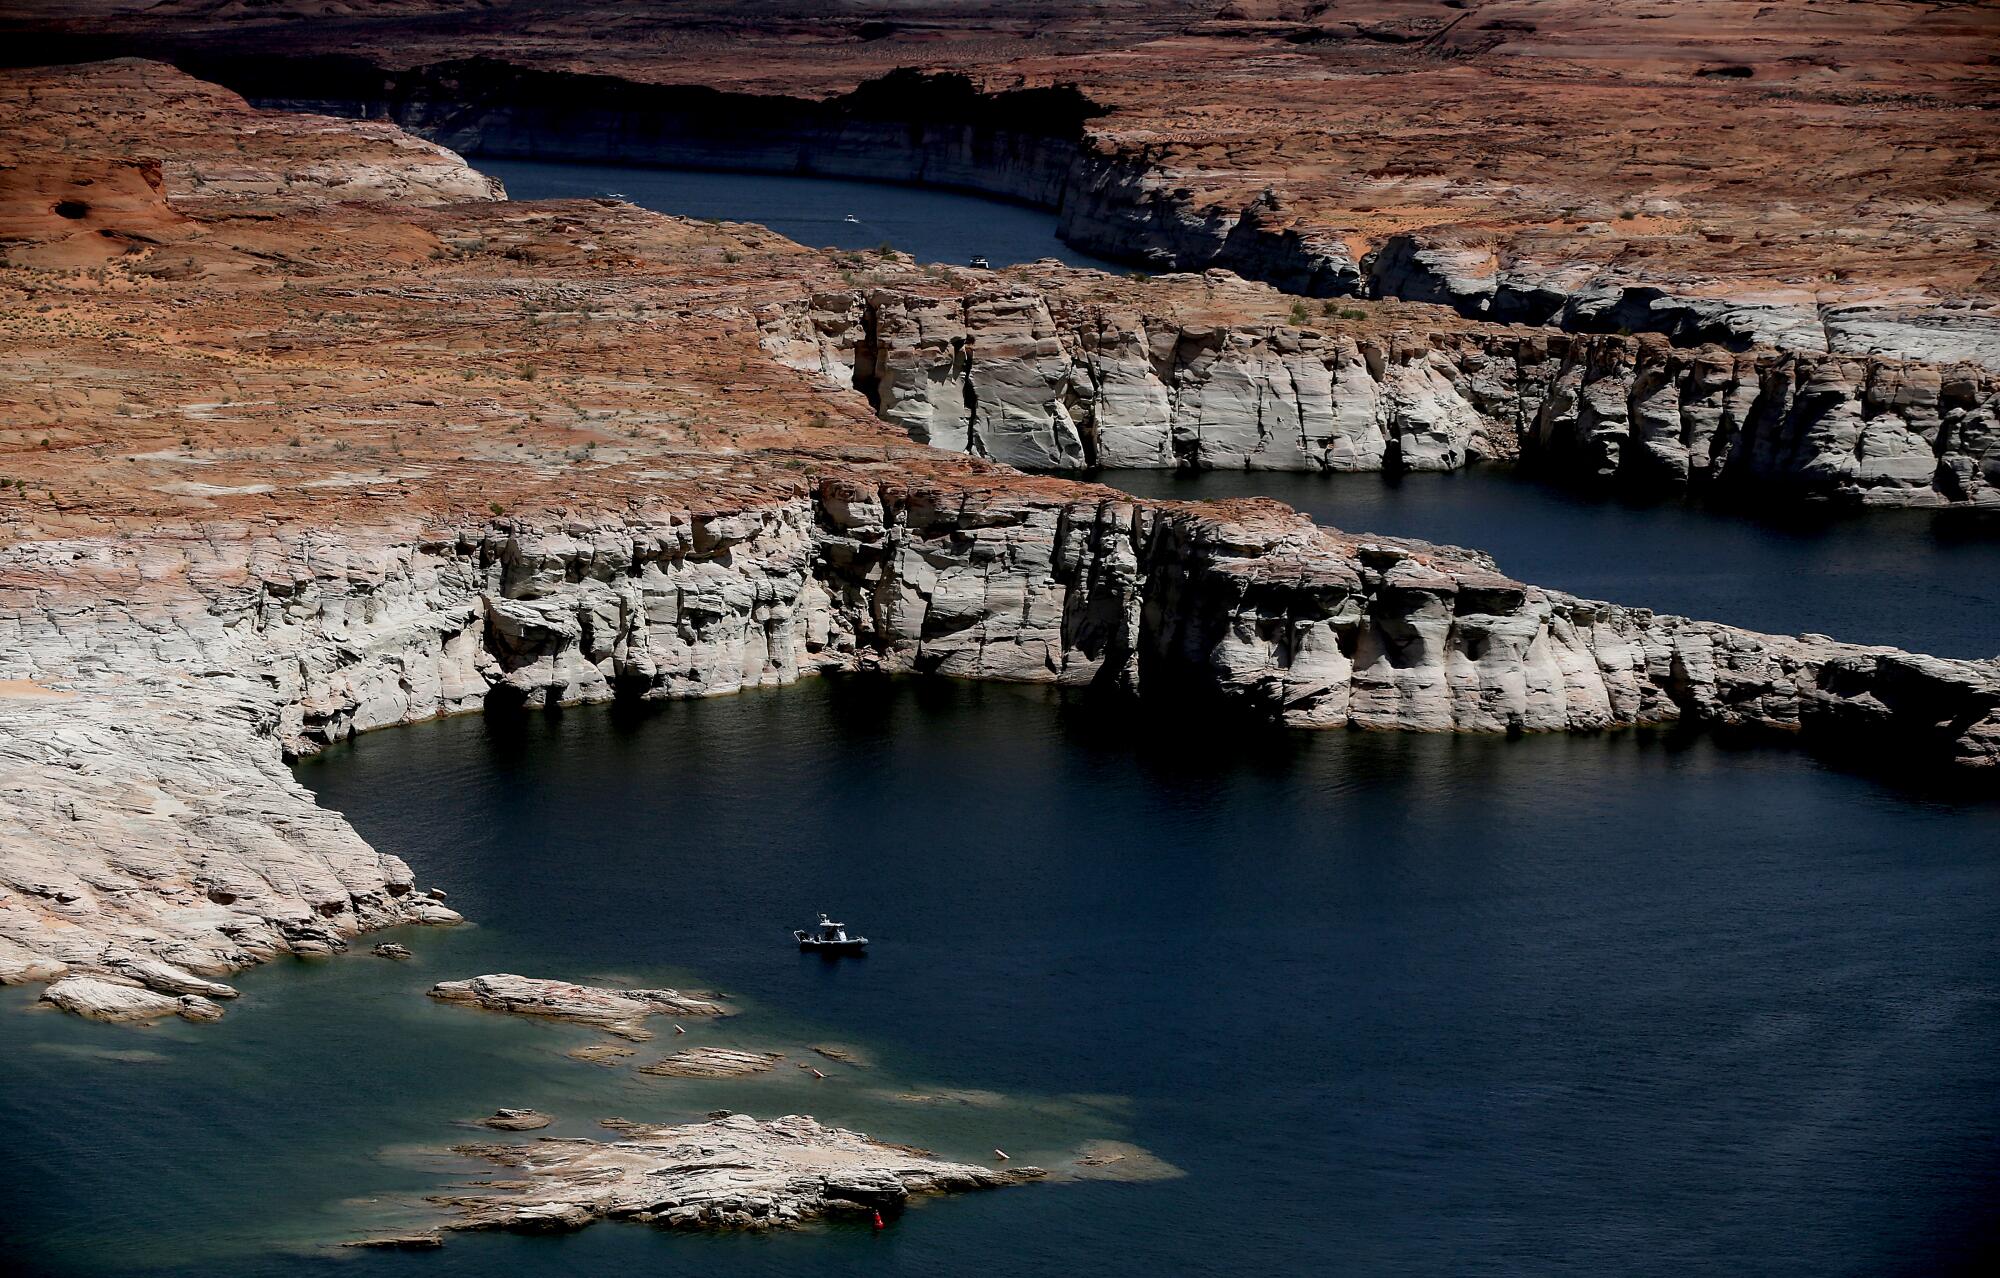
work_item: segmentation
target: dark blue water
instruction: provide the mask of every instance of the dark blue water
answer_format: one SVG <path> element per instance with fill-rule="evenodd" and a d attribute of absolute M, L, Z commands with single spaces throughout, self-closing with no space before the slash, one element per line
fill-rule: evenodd
<path fill-rule="evenodd" d="M 924 261 L 964 265 L 974 256 L 985 256 L 995 268 L 1050 257 L 1074 265 L 1120 272 L 1130 270 L 1077 251 L 1056 238 L 1055 214 L 1025 206 L 947 191 L 829 178 L 640 168 L 479 158 L 477 168 L 502 180 L 512 199 L 539 199 L 614 196 L 656 211 L 691 217 L 760 223 L 806 246 L 861 250 L 889 244 Z"/>
<path fill-rule="evenodd" d="M 135 1031 L 21 1012 L 27 992 L 5 995 L 0 1063 L 0 1247 L 28 1272 L 220 1274 L 1035 1274 L 1971 1272 L 1994 1252 L 2000 1198 L 2000 809 L 1932 798 L 1822 766 L 1805 754 L 1640 733 L 1522 740 L 1234 731 L 991 686 L 846 679 L 632 714 L 596 709 L 522 720 L 467 718 L 371 735 L 300 770 L 377 845 L 409 858 L 480 926 L 409 933 L 410 967 L 362 957 L 261 969 L 222 1023 Z M 501 1104 L 535 1104 L 582 1136 L 596 1118 L 675 1119 L 721 1105 L 761 1114 L 801 1111 L 962 1156 L 1050 1157 L 1084 1137 L 1132 1140 L 1188 1172 L 1167 1183 L 1034 1186 L 923 1206 L 881 1236 L 845 1227 L 766 1238 L 696 1238 L 607 1224 L 564 1239 L 454 1238 L 441 1254 L 332 1256 L 325 1245 L 380 1223 L 408 1223 L 457 1166 L 426 1149 L 466 1138 L 453 1122 Z M 873 1068 L 705 1085 L 651 1079 L 562 1057 L 586 1033 L 429 1003 L 428 982 L 490 970 L 648 981 L 693 978 L 733 993 L 746 1011 L 697 1039 L 787 1048 L 830 1039 L 862 1047 Z M 826 907 L 875 937 L 867 959 L 833 966 L 796 954 L 785 933 Z M 910 1089 L 972 1089 L 965 1104 L 898 1101 Z"/>
<path fill-rule="evenodd" d="M 1993 512 L 1717 510 L 1678 500 L 1645 501 L 1587 496 L 1528 479 L 1504 467 L 1482 467 L 1454 473 L 1400 476 L 1214 471 L 1186 474 L 1138 471 L 1105 472 L 1103 481 L 1138 495 L 1192 500 L 1269 495 L 1337 528 L 1475 547 L 1493 555 L 1505 571 L 1519 579 L 1595 598 L 1778 633 L 1818 632 L 1851 642 L 1887 644 L 1937 655 L 1971 658 L 2000 656 L 2000 515 Z"/>

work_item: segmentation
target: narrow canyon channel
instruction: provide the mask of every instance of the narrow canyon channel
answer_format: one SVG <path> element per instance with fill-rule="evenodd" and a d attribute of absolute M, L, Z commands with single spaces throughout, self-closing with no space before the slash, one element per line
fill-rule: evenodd
<path fill-rule="evenodd" d="M 690 217 L 760 223 L 804 245 L 868 251 L 887 244 L 922 261 L 963 265 L 982 256 L 997 268 L 1045 258 L 1121 273 L 1129 270 L 1073 248 L 1056 237 L 1056 216 L 1044 210 L 972 195 L 921 187 L 821 177 L 657 169 L 480 157 L 476 167 L 504 182 L 511 199 L 524 200 L 613 196 L 661 212 Z"/>
<path fill-rule="evenodd" d="M 1782 634 L 1809 632 L 1947 657 L 2000 656 L 2000 512 L 1989 510 L 1817 510 L 1787 505 L 1715 510 L 1677 496 L 1640 499 L 1581 493 L 1522 474 L 1512 465 L 1486 465 L 1455 472 L 1395 476 L 1254 470 L 1105 470 L 1092 477 L 1141 497 L 1199 500 L 1248 496 L 1274 497 L 1332 527 L 1476 548 L 1493 555 L 1504 573 L 1578 594 Z M 923 261 L 959 264 L 983 254 L 997 267 L 1048 257 L 1079 266 L 1118 270 L 1058 240 L 1053 213 L 949 191 L 829 178 L 671 170 L 483 158 L 477 166 L 503 181 L 514 200 L 614 196 L 675 215 L 761 223 L 804 244 L 858 250 L 889 244 Z"/>
<path fill-rule="evenodd" d="M 1652 730 L 1524 737 L 1292 732 L 996 685 L 852 676 L 711 700 L 463 717 L 368 733 L 297 766 L 296 775 L 375 847 L 405 859 L 474 925 L 370 935 L 414 950 L 409 962 L 282 960 L 232 977 L 244 996 L 223 1021 L 130 1029 L 27 1011 L 37 989 L 0 989 L 1 1253 L 31 1271 L 99 1275 L 846 1274 L 974 1272 L 1132 1274 L 1297 1272 L 1830 1274 L 1968 1270 L 2000 1237 L 2000 806 L 1787 747 Z M 2000 653 L 2000 545 L 1990 517 L 1909 512 L 1787 517 L 1576 497 L 1494 467 L 1443 475 L 1113 472 L 1100 478 L 1144 497 L 1276 496 L 1328 525 L 1477 546 L 1509 573 L 1553 587 L 1779 633 L 1808 631 L 1956 657 Z M 1085 1142 L 1129 1142 L 1167 1164 L 1142 1180 L 1035 1185 L 915 1207 L 884 1234 L 848 1222 L 768 1235 L 677 1235 L 611 1224 L 556 1238 L 461 1234 L 435 1255 L 339 1251 L 337 1240 L 433 1225 L 425 1196 L 490 1169 L 436 1151 L 503 1105 L 553 1114 L 546 1136 L 592 1136 L 605 1116 L 677 1123 L 714 1110 L 804 1114 L 967 1161 L 1060 1162 Z M 806 243 L 861 249 L 887 242 L 927 260 L 1096 264 L 1055 240 L 1050 215 L 964 196 L 848 182 L 491 161 L 515 198 L 615 193 L 666 212 L 762 222 Z M 447 1007 L 423 996 L 432 983 L 487 971 L 725 992 L 743 1015 L 689 1026 L 685 1043 L 785 1053 L 779 1069 L 743 1079 L 654 1078 L 567 1055 L 603 1039 L 575 1027 Z M 874 938 L 865 960 L 827 964 L 789 942 L 822 909 Z"/>

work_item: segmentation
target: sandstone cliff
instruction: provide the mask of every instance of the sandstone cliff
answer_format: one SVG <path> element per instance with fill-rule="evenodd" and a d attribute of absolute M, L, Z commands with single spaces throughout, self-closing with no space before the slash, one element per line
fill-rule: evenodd
<path fill-rule="evenodd" d="M 1659 332 L 1679 344 L 1973 364 L 2000 371 L 2000 325 L 1989 292 L 1940 298 L 1934 279 L 1891 280 L 1883 264 L 1821 263 L 1816 247 L 1782 245 L 1799 266 L 1744 270 L 1738 238 L 1752 238 L 1759 258 L 1774 235 L 1767 225 L 1743 230 L 1735 192 L 1689 201 L 1681 184 L 1654 179 L 1616 202 L 1580 185 L 1559 208 L 1543 174 L 1526 174 L 1505 194 L 1529 224 L 1496 226 L 1492 192 L 1458 196 L 1474 206 L 1441 223 L 1427 201 L 1455 196 L 1402 180 L 1399 156 L 1355 172 L 1356 156 L 1328 156 L 1319 166 L 1269 165 L 1280 176 L 1255 188 L 1257 168 L 1236 152 L 1280 144 L 1291 130 L 1268 124 L 1261 139 L 1232 130 L 1220 156 L 1146 127 L 1066 83 L 982 92 L 966 76 L 895 71 L 824 99 L 532 68 L 482 57 L 401 69 L 346 55 L 273 60 L 261 49 L 254 57 L 202 51 L 183 63 L 270 106 L 391 120 L 467 155 L 666 165 L 913 182 L 991 194 L 1053 210 L 1063 240 L 1099 256 L 1162 270 L 1226 269 L 1307 297 L 1387 297 L 1445 305 L 1470 318 L 1551 326 L 1578 333 Z M 1414 209 L 1398 217 L 1346 189 L 1331 210 L 1305 192 L 1329 183 Z M 1898 251 L 1944 251 L 1896 226 L 1869 232 Z M 1990 248 L 1976 224 L 1952 235 L 1953 255 Z M 1681 141 L 1659 166 L 1701 170 L 1694 143 Z M 1616 167 L 1608 158 L 1589 177 L 1601 188 Z M 1954 221 L 1969 212 L 1948 201 Z"/>
<path fill-rule="evenodd" d="M 1573 599 L 1511 581 L 1469 552 L 1354 538 L 1320 528 L 1270 502 L 1216 508 L 829 477 L 810 494 L 769 506 L 542 524 L 512 521 L 411 541 L 302 533 L 200 544 L 41 543 L 4 552 L 7 695 L 0 698 L 0 788 L 7 796 L 0 853 L 0 981 L 106 976 L 169 994 L 273 954 L 333 952 L 370 927 L 454 917 L 415 886 L 409 867 L 369 849 L 337 815 L 317 809 L 280 762 L 361 731 L 504 702 L 542 704 L 714 695 L 824 672 L 875 670 L 1029 682 L 1203 701 L 1289 726 L 1496 732 L 1586 730 L 1671 721 L 1789 730 L 1830 742 L 1867 736 L 1873 748 L 1989 776 L 2000 766 L 2000 664 L 1944 661 L 1818 639 L 1786 639 Z"/>
<path fill-rule="evenodd" d="M 1659 336 L 1563 334 L 1514 326 L 1455 324 L 1420 308 L 1326 316 L 1317 324 L 1277 318 L 1279 300 L 1224 276 L 1160 280 L 1141 290 L 1094 282 L 1088 273 L 1045 270 L 1036 281 L 991 283 L 965 293 L 899 288 L 824 290 L 765 316 L 766 347 L 783 359 L 863 389 L 881 416 L 922 442 L 1035 470 L 1170 468 L 1364 471 L 1455 469 L 1483 459 L 1509 459 L 1582 485 L 1705 485 L 1765 495 L 1890 506 L 1996 505 L 2000 496 L 2000 378 L 1975 366 L 1672 345 Z"/>

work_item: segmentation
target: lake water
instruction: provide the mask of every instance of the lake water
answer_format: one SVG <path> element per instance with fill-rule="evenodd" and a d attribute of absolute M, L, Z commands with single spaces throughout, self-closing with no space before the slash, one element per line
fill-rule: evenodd
<path fill-rule="evenodd" d="M 1656 733 L 1516 740 L 1236 731 L 997 686 L 848 678 L 659 709 L 453 720 L 371 735 L 301 767 L 300 775 L 377 845 L 407 857 L 479 926 L 402 933 L 417 959 L 285 962 L 249 973 L 222 1023 L 129 1030 L 26 1009 L 32 990 L 0 995 L 1 1248 L 20 1272 L 74 1274 L 1101 1274 L 1342 1272 L 1869 1274 L 1974 1270 L 2000 1231 L 2000 809 L 1901 790 L 1776 747 L 1742 751 Z M 608 1223 L 562 1239 L 456 1236 L 440 1254 L 335 1254 L 327 1245 L 371 1228 L 422 1221 L 418 1198 L 470 1170 L 430 1150 L 475 1136 L 455 1123 L 502 1105 L 535 1105 L 577 1136 L 606 1116 L 674 1121 L 721 1106 L 765 1116 L 798 1111 L 966 1158 L 1053 1159 L 1085 1138 L 1128 1139 L 1186 1170 L 1164 1183 L 1038 1185 L 923 1205 L 880 1236 L 845 1225 L 771 1237 L 691 1237 Z M 432 1003 L 429 983 L 488 971 L 700 985 L 728 991 L 744 1013 L 681 1039 L 801 1052 L 815 1041 L 858 1046 L 873 1064 L 712 1084 L 655 1079 L 562 1056 L 590 1033 Z M 865 960 L 830 964 L 796 953 L 787 933 L 829 909 L 875 938 Z"/>
<path fill-rule="evenodd" d="M 852 250 L 872 249 L 887 243 L 924 261 L 967 265 L 973 256 L 985 256 L 995 268 L 1046 258 L 1122 273 L 1131 270 L 1075 250 L 1055 237 L 1056 217 L 1049 211 L 966 194 L 890 184 L 816 177 L 639 168 L 475 157 L 478 169 L 502 180 L 514 200 L 614 196 L 656 211 L 690 217 L 761 223 L 804 245 Z"/>
<path fill-rule="evenodd" d="M 855 678 L 654 709 L 464 718 L 371 735 L 300 767 L 300 776 L 376 845 L 404 856 L 478 925 L 394 934 L 417 958 L 282 962 L 241 975 L 242 997 L 219 1024 L 119 1028 L 32 1010 L 34 989 L 0 990 L 0 1270 L 59 1275 L 908 1274 L 1849 1274 L 1990 1272 L 2000 1234 L 2000 808 L 1856 775 L 1797 751 L 1653 732 L 1517 740 L 1263 731 L 992 686 Z M 1343 527 L 1478 545 L 1523 579 L 1779 632 L 1810 629 L 1962 656 L 2000 652 L 1996 551 L 1978 523 L 1919 514 L 1800 523 L 1581 499 L 1492 470 L 1446 476 L 1110 475 L 1131 491 L 1186 497 L 1266 492 Z M 556 1114 L 552 1135 L 601 1135 L 595 1121 L 802 1112 L 958 1157 L 1056 1161 L 1085 1139 L 1130 1140 L 1187 1173 L 1158 1183 L 1038 1185 L 922 1205 L 881 1234 L 843 1224 L 766 1237 L 695 1237 L 609 1224 L 557 1239 L 459 1235 L 434 1255 L 341 1252 L 342 1239 L 434 1220 L 422 1197 L 490 1170 L 440 1151 L 487 1134 L 458 1124 L 505 1104 Z M 674 212 L 764 221 L 810 244 L 897 245 L 936 260 L 1064 255 L 1044 214 L 960 197 L 851 183 L 486 162 L 518 196 L 619 193 Z M 436 1004 L 430 983 L 492 971 L 727 990 L 743 1012 L 606 1068 L 566 1057 L 592 1033 Z M 719 1083 L 645 1078 L 630 1067 L 684 1042 L 770 1048 L 790 1059 L 770 1076 Z M 826 908 L 876 938 L 866 960 L 828 964 L 796 953 L 787 936 Z M 825 1065 L 811 1043 L 858 1048 L 867 1067 Z"/>
<path fill-rule="evenodd" d="M 1819 632 L 1850 642 L 1887 644 L 1942 656 L 1980 658 L 2000 655 L 2000 512 L 1718 510 L 1676 499 L 1647 501 L 1589 496 L 1530 479 L 1504 467 L 1478 467 L 1454 473 L 1393 476 L 1220 471 L 1194 473 L 1106 471 L 1100 479 L 1136 495 L 1190 500 L 1259 495 L 1274 497 L 1326 524 L 1353 531 L 1409 537 L 1485 550 L 1513 577 L 1580 595 L 1778 633 Z"/>

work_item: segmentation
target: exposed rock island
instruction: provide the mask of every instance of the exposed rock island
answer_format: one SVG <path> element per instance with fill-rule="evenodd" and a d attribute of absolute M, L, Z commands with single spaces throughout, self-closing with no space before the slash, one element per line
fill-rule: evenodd
<path fill-rule="evenodd" d="M 530 1144 L 467 1145 L 457 1152 L 492 1161 L 514 1173 L 513 1181 L 482 1190 L 441 1196 L 436 1200 L 457 1214 L 448 1229 L 550 1233 L 574 1230 L 600 1220 L 624 1220 L 675 1228 L 763 1230 L 793 1226 L 824 1216 L 899 1210 L 916 1197 L 1002 1187 L 1040 1178 L 1047 1173 L 1032 1167 L 995 1169 L 950 1162 L 795 1115 L 762 1123 L 744 1114 L 704 1122 L 666 1127 L 606 1122 L 621 1135 L 613 1142 L 543 1139 Z"/>
<path fill-rule="evenodd" d="M 1321 528 L 1274 502 L 1155 503 L 971 454 L 934 412 L 938 449 L 912 441 L 920 382 L 957 376 L 937 345 L 883 338 L 892 313 L 956 313 L 989 288 L 1029 326 L 1115 286 L 1143 318 L 1201 298 L 1244 315 L 1237 371 L 1280 366 L 1308 327 L 1258 319 L 1275 294 L 1231 281 L 1067 282 L 1035 269 L 992 278 L 809 250 L 754 226 L 693 224 L 606 200 L 510 205 L 443 152 L 384 127 L 270 113 L 158 64 L 130 60 L 8 76 L 0 283 L 0 449 L 0 981 L 41 982 L 74 1011 L 205 1014 L 221 975 L 279 954 L 331 954 L 372 928 L 457 918 L 401 861 L 374 851 L 294 780 L 285 762 L 371 729 L 484 708 L 717 695 L 819 675 L 881 672 L 1029 682 L 1234 711 L 1250 724 L 1473 732 L 1584 731 L 1669 722 L 1775 730 L 1993 784 L 2000 762 L 2000 666 L 1736 628 L 1575 598 L 1509 579 L 1481 553 Z M 1430 322 L 1475 344 L 1497 338 L 1446 309 L 1363 301 L 1318 329 L 1312 359 L 1410 361 L 1409 385 L 1452 381 L 1465 404 L 1479 399 L 1464 351 L 1431 356 Z M 963 373 L 994 439 L 1030 438 L 1042 346 L 1008 355 L 995 328 Z M 1787 356 L 1674 383 L 1682 425 L 1705 431 L 1713 407 L 1790 376 Z M 1521 391 L 1523 364 L 1559 383 L 1569 346 L 1545 358 L 1488 351 L 1495 404 L 1533 398 L 1539 423 L 1558 390 Z M 1152 340 L 1112 327 L 1098 367 L 1149 403 Z M 1403 415 L 1395 447 L 1414 454 L 1461 428 Z M 473 981 L 469 1001 L 555 1012 L 536 983 L 484 997 Z M 1466 422 L 1460 448 L 1508 448 L 1508 432 Z M 608 1022 L 628 1026 L 651 1001 L 629 990 Z M 1878 397 L 1920 417 L 1922 393 Z M 1176 436 L 1186 417 L 1130 423 Z M 1965 408 L 1940 378 L 1935 412 Z M 1232 425 L 1211 446 L 1248 444 Z"/>
<path fill-rule="evenodd" d="M 631 1041 L 646 1041 L 655 1035 L 645 1022 L 653 1016 L 712 1017 L 727 1015 L 730 1010 L 710 997 L 666 989 L 607 989 L 558 981 L 501 974 L 438 983 L 428 993 L 439 1001 L 590 1026 Z"/>

